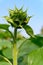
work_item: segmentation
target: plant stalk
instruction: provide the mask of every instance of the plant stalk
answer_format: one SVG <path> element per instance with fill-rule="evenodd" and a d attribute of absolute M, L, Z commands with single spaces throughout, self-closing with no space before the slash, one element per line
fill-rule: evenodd
<path fill-rule="evenodd" d="M 13 65 L 17 65 L 17 49 L 16 44 L 14 44 L 13 49 Z"/>
<path fill-rule="evenodd" d="M 17 29 L 15 27 L 14 34 L 14 38 L 13 42 L 14 40 L 13 45 L 13 65 L 17 65 L 17 46 L 16 41 Z"/>

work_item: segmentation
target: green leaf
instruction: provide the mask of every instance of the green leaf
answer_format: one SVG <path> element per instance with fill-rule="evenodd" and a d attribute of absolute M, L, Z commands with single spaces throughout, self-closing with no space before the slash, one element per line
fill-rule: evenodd
<path fill-rule="evenodd" d="M 9 23 L 13 26 L 16 27 L 16 25 L 13 21 L 13 19 L 9 18 L 11 17 L 5 16 L 4 17 L 7 21 Z"/>
<path fill-rule="evenodd" d="M 19 64 L 20 65 L 27 65 L 28 63 L 27 58 L 28 60 L 28 54 L 29 54 L 33 51 L 41 47 L 43 47 L 43 36 L 41 35 L 35 35 L 35 38 L 31 38 L 31 36 L 28 40 L 24 40 L 23 43 L 21 39 L 20 43 L 21 41 L 21 46 L 19 48 L 19 56 L 18 54 L 19 58 L 18 60 Z"/>
<path fill-rule="evenodd" d="M 18 12 L 18 9 L 15 5 L 15 12 Z"/>
<path fill-rule="evenodd" d="M 10 25 L 6 24 L 0 24 L 0 29 L 8 30 L 8 29 Z"/>
<path fill-rule="evenodd" d="M 0 61 L 0 65 L 11 65 L 9 63 L 4 61 Z"/>
<path fill-rule="evenodd" d="M 25 40 L 25 38 L 24 38 L 20 40 L 17 40 L 17 47 L 18 49 Z"/>
<path fill-rule="evenodd" d="M 40 48 L 34 51 L 28 55 L 28 59 L 27 62 L 28 60 L 28 65 L 43 65 L 43 47 L 41 48 Z"/>
<path fill-rule="evenodd" d="M 39 35 L 35 35 L 35 38 L 30 38 L 31 42 L 32 42 L 40 47 L 42 47 L 43 45 L 43 35 L 37 34 Z"/>
<path fill-rule="evenodd" d="M 9 12 L 11 19 L 13 15 L 14 17 L 14 10 L 9 9 Z"/>
<path fill-rule="evenodd" d="M 5 50 L 4 48 L 2 52 L 4 56 L 10 59 L 12 59 L 12 48 L 6 48 Z"/>
<path fill-rule="evenodd" d="M 24 25 L 23 27 L 28 35 L 32 36 L 33 38 L 34 36 L 34 35 L 33 31 L 31 27 L 27 25 Z"/>
<path fill-rule="evenodd" d="M 21 43 L 19 47 L 19 51 L 18 55 L 20 56 L 24 56 L 24 55 L 28 54 L 34 50 L 40 47 L 43 47 L 43 39 L 42 35 L 35 35 L 36 37 L 35 38 L 31 38 L 30 36 L 30 38 L 25 40 L 24 38 L 24 41 L 20 40 L 20 42 L 18 40 L 18 46 L 19 44 L 20 43 Z"/>
<path fill-rule="evenodd" d="M 0 55 L 0 63 L 2 61 L 7 62 L 11 65 L 12 65 L 12 64 L 9 59 L 5 57 L 2 55 Z"/>
<path fill-rule="evenodd" d="M 7 31 L 0 30 L 0 39 L 8 39 L 12 38 L 11 34 Z"/>
<path fill-rule="evenodd" d="M 28 60 L 27 62 L 28 56 L 26 55 L 24 56 L 19 58 L 18 60 L 18 64 L 21 65 L 28 65 Z"/>
<path fill-rule="evenodd" d="M 29 19 L 33 16 L 28 16 L 26 19 L 25 23 L 27 23 L 31 20 Z"/>
<path fill-rule="evenodd" d="M 3 17 L 10 23 L 13 23 L 13 21 L 10 17 L 6 16 Z"/>
<path fill-rule="evenodd" d="M 13 47 L 12 46 L 11 42 L 10 42 L 7 40 L 1 40 L 0 38 L 0 50 L 2 50 L 8 47 L 9 48 Z"/>
<path fill-rule="evenodd" d="M 28 54 L 34 50 L 38 48 L 39 48 L 39 46 L 35 44 L 35 43 L 28 39 L 26 40 L 22 42 L 23 41 L 21 40 L 22 43 L 21 44 L 20 46 L 19 49 L 18 57 L 20 57 Z"/>

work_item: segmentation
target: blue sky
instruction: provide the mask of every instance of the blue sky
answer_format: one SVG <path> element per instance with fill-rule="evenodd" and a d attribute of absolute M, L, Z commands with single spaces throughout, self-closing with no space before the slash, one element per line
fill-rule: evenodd
<path fill-rule="evenodd" d="M 5 20 L 1 18 L 3 16 L 8 15 L 8 11 L 9 9 L 13 9 L 15 5 L 19 8 L 22 6 L 24 6 L 24 10 L 27 9 L 28 9 L 28 13 L 27 11 L 28 15 L 33 15 L 33 16 L 30 21 L 29 24 L 33 29 L 35 34 L 38 34 L 39 33 L 41 28 L 43 25 L 43 0 L 0 0 L 0 19 L 0 23 L 5 23 L 3 22 L 7 23 L 6 22 Z M 24 34 L 24 33 L 23 32 L 23 34 Z"/>

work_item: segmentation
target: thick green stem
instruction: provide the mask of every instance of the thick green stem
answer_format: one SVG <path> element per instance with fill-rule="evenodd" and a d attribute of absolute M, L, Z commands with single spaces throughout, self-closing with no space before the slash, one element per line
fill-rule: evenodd
<path fill-rule="evenodd" d="M 13 65 L 17 65 L 17 46 L 16 41 L 17 29 L 15 27 L 14 33 L 14 37 L 13 48 Z"/>
<path fill-rule="evenodd" d="M 14 44 L 13 49 L 13 65 L 17 65 L 17 49 L 16 44 Z"/>

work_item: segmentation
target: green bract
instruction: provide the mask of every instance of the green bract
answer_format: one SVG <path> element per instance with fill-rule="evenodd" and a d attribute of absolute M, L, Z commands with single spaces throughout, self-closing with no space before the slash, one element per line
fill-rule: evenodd
<path fill-rule="evenodd" d="M 20 28 L 28 23 L 31 17 L 32 16 L 28 16 L 27 14 L 27 10 L 25 11 L 23 11 L 23 8 L 19 9 L 15 7 L 15 9 L 13 10 L 10 9 L 9 12 L 9 16 L 4 16 L 4 17 L 8 22 L 9 23 L 14 27 Z"/>

